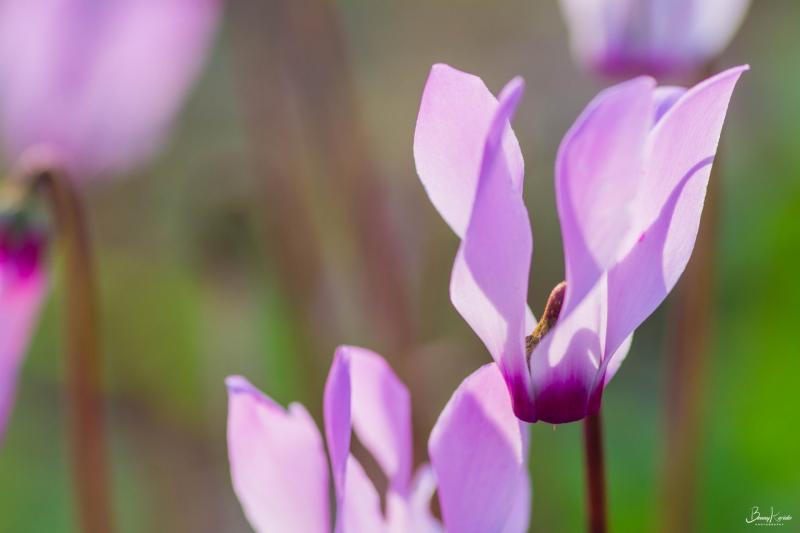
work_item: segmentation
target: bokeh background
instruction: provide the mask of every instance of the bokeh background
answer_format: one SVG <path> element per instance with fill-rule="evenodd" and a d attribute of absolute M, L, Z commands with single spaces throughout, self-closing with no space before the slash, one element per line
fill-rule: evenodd
<path fill-rule="evenodd" d="M 280 402 L 302 401 L 320 421 L 322 385 L 336 345 L 350 342 L 383 352 L 412 391 L 418 463 L 424 460 L 427 434 L 456 385 L 489 356 L 448 302 L 448 280 L 457 240 L 429 203 L 413 169 L 412 140 L 420 96 L 430 65 L 440 61 L 480 75 L 494 92 L 519 73 L 529 85 L 514 126 L 526 160 L 526 199 L 533 223 L 535 246 L 529 301 L 538 313 L 552 287 L 563 278 L 563 257 L 553 189 L 553 162 L 561 137 L 591 97 L 608 82 L 581 73 L 569 54 L 566 31 L 555 1 L 376 2 L 339 0 L 334 7 L 343 54 L 328 43 L 330 26 L 311 7 L 283 25 L 283 2 L 231 1 L 206 70 L 179 119 L 170 142 L 157 159 L 135 174 L 87 191 L 101 283 L 109 429 L 112 443 L 114 497 L 120 531 L 249 531 L 230 486 L 225 447 L 225 375 L 242 373 Z M 724 131 L 718 178 L 722 200 L 709 379 L 701 405 L 702 437 L 697 472 L 697 530 L 740 531 L 753 504 L 796 515 L 784 529 L 800 528 L 800 351 L 798 347 L 800 226 L 800 4 L 794 0 L 756 0 L 739 34 L 717 65 L 752 64 L 736 90 Z M 72 531 L 75 524 L 66 428 L 56 282 L 23 371 L 17 404 L 0 457 L 0 530 L 14 532 Z M 615 531 L 655 531 L 660 524 L 665 433 L 665 379 L 671 340 L 671 298 L 638 332 L 630 356 L 604 397 L 611 525 Z M 584 521 L 580 425 L 532 427 L 533 531 L 581 531 Z"/>

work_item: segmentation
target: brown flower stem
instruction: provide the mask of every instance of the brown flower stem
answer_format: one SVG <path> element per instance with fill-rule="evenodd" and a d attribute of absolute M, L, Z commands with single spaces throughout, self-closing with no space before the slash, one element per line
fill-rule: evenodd
<path fill-rule="evenodd" d="M 104 430 L 103 404 L 100 389 L 102 371 L 101 356 L 98 346 L 96 291 L 92 256 L 85 216 L 79 195 L 68 178 L 61 173 L 45 170 L 37 174 L 35 182 L 48 197 L 63 252 L 65 292 L 63 309 L 66 333 L 66 364 L 70 410 L 70 427 L 75 485 L 81 530 L 87 533 L 108 533 L 112 531 L 111 495 L 106 468 L 107 453 Z"/>
<path fill-rule="evenodd" d="M 695 520 L 695 510 L 697 470 L 697 459 L 701 437 L 703 403 L 710 357 L 709 348 L 711 334 L 716 244 L 720 195 L 720 166 L 718 149 L 708 186 L 704 211 L 692 257 L 678 286 L 672 312 L 672 351 L 670 355 L 666 391 L 666 443 L 664 469 L 664 504 L 663 531 L 692 531 Z"/>
<path fill-rule="evenodd" d="M 596 415 L 588 415 L 584 420 L 583 425 L 584 447 L 586 467 L 587 509 L 587 530 L 591 533 L 604 533 L 608 531 L 607 524 L 605 473 L 602 433 L 602 425 L 599 411 Z"/>
<path fill-rule="evenodd" d="M 410 311 L 407 282 L 402 266 L 403 259 L 396 236 L 390 224 L 383 180 L 370 152 L 368 134 L 362 120 L 349 60 L 346 40 L 340 28 L 335 2 L 331 0 L 300 0 L 285 3 L 286 53 L 285 63 L 288 67 L 290 81 L 299 104 L 298 109 L 309 133 L 309 142 L 319 156 L 321 167 L 326 170 L 325 176 L 336 184 L 334 190 L 341 192 L 341 199 L 354 234 L 358 261 L 362 268 L 363 286 L 371 319 L 381 330 L 381 336 L 392 350 L 403 351 L 413 344 L 415 326 Z"/>
<path fill-rule="evenodd" d="M 287 299 L 296 304 L 302 314 L 311 315 L 311 309 L 317 303 L 322 275 L 319 238 L 313 227 L 309 204 L 303 197 L 302 184 L 307 178 L 303 169 L 302 161 L 300 127 L 290 109 L 294 106 L 284 61 L 287 29 L 285 22 L 286 2 L 271 0 L 231 4 L 230 17 L 236 27 L 234 46 L 237 83 L 243 105 L 251 159 L 264 187 L 264 212 L 269 251 L 285 290 Z"/>
<path fill-rule="evenodd" d="M 300 394 L 299 399 L 311 405 L 320 405 L 314 391 L 322 390 L 325 375 L 316 355 L 327 351 L 340 326 L 325 284 L 323 248 L 324 234 L 315 225 L 312 205 L 303 189 L 310 178 L 303 162 L 303 144 L 301 123 L 293 110 L 296 104 L 285 61 L 288 29 L 285 21 L 288 3 L 282 0 L 262 0 L 255 2 L 235 2 L 230 4 L 229 17 L 235 28 L 233 46 L 237 87 L 244 110 L 244 122 L 249 148 L 249 157 L 263 190 L 260 200 L 265 247 L 274 276 L 280 281 L 278 285 L 286 318 L 294 330 L 293 340 L 298 359 L 297 368 L 303 368 L 305 386 L 294 394 Z"/>

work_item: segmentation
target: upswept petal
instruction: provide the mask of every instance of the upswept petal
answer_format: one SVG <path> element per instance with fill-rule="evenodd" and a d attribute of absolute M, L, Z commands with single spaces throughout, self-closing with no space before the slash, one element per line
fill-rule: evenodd
<path fill-rule="evenodd" d="M 346 346 L 341 348 L 339 353 L 347 353 L 350 360 L 350 370 L 351 374 L 353 426 L 361 442 L 373 455 L 384 471 L 390 483 L 390 488 L 401 494 L 407 493 L 410 482 L 412 462 L 411 408 L 410 395 L 406 387 L 399 379 L 385 360 L 375 352 L 358 347 Z"/>
<path fill-rule="evenodd" d="M 47 290 L 47 282 L 45 274 L 39 268 L 20 277 L 17 273 L 1 269 L 0 274 L 0 444 L 3 439 L 7 422 L 14 402 L 18 372 Z"/>
<path fill-rule="evenodd" d="M 536 347 L 530 357 L 534 412 L 534 419 L 556 424 L 578 420 L 589 414 L 591 404 L 591 394 L 604 358 L 605 335 L 607 320 L 607 280 L 604 274 L 583 299 L 577 303 L 573 311 L 561 317 L 555 326 Z M 571 290 L 568 285 L 567 294 Z"/>
<path fill-rule="evenodd" d="M 441 413 L 431 434 L 428 447 L 432 466 L 438 481 L 438 491 L 445 528 L 450 533 L 505 531 L 512 533 L 506 526 L 518 526 L 514 531 L 526 531 L 529 523 L 530 499 L 520 497 L 520 485 L 527 480 L 527 429 L 514 415 L 508 390 L 495 364 L 488 364 L 479 369 L 463 381 Z"/>
<path fill-rule="evenodd" d="M 650 133 L 646 148 L 647 170 L 644 174 L 636 201 L 636 226 L 643 231 L 655 220 L 670 195 L 684 177 L 701 162 L 715 155 L 726 113 L 733 90 L 740 76 L 749 67 L 742 66 L 729 69 L 710 78 L 689 89 L 666 111 Z M 710 164 L 700 172 L 707 176 L 710 172 Z"/>
<path fill-rule="evenodd" d="M 486 136 L 498 108 L 498 102 L 479 77 L 465 73 L 443 64 L 432 66 L 423 94 L 414 137 L 414 155 L 418 174 L 434 206 L 459 237 L 463 237 L 468 225 L 477 186 Z M 522 188 L 524 165 L 518 142 L 510 126 L 506 123 L 503 128 L 502 155 L 511 180 L 518 189 Z"/>
<path fill-rule="evenodd" d="M 284 409 L 259 391 L 242 377 L 234 376 L 226 380 L 229 393 L 228 430 L 228 452 L 234 490 L 252 527 L 257 531 L 267 533 L 324 532 L 330 530 L 330 519 L 328 493 L 328 467 L 320 434 L 312 419 L 302 406 L 295 403 Z"/>
<path fill-rule="evenodd" d="M 643 147 L 653 120 L 653 101 L 654 79 L 640 77 L 605 90 L 593 99 L 565 136 L 559 149 L 555 167 L 557 203 L 565 252 L 566 280 L 569 286 L 561 315 L 568 314 L 596 283 L 603 271 L 613 264 L 630 228 L 632 215 L 630 205 L 636 194 L 644 167 Z"/>
<path fill-rule="evenodd" d="M 683 87 L 675 86 L 659 86 L 654 90 L 655 114 L 653 122 L 654 127 L 668 110 L 686 93 L 687 89 Z"/>
<path fill-rule="evenodd" d="M 380 498 L 376 489 L 358 461 L 351 454 L 347 459 L 345 492 L 342 501 L 338 508 L 337 525 L 336 531 L 343 533 L 377 533 L 386 531 L 386 523 L 381 508 Z"/>
<path fill-rule="evenodd" d="M 404 533 L 412 531 L 416 533 L 439 533 L 443 531 L 441 523 L 434 517 L 431 511 L 431 501 L 436 489 L 436 479 L 430 464 L 424 464 L 418 468 L 414 478 L 409 498 L 404 499 L 390 491 L 387 497 L 387 516 L 388 532 L 393 533 Z"/>
<path fill-rule="evenodd" d="M 380 355 L 362 348 L 350 346 L 342 346 L 337 349 L 325 390 L 324 408 L 326 433 L 337 490 L 340 494 L 344 484 L 342 476 L 343 463 L 349 455 L 350 433 L 353 428 L 361 442 L 367 448 L 384 471 L 392 490 L 403 496 L 407 495 L 410 483 L 412 452 L 410 396 L 407 389 Z"/>
<path fill-rule="evenodd" d="M 529 472 L 526 467 L 524 472 L 519 475 L 517 482 L 517 487 L 513 497 L 512 507 L 508 518 L 502 530 L 502 533 L 515 533 L 528 531 L 530 524 L 532 490 Z M 528 431 L 526 427 L 523 434 L 527 436 Z M 525 454 L 527 457 L 527 450 Z"/>
<path fill-rule="evenodd" d="M 607 357 L 603 362 L 600 375 L 602 378 L 601 386 L 604 388 L 616 374 L 622 363 L 626 358 L 632 345 L 633 339 L 633 332 L 622 343 L 616 350 L 611 357 Z"/>
<path fill-rule="evenodd" d="M 500 141 L 522 95 L 524 88 L 523 80 L 516 78 L 504 88 L 499 99 L 500 104 L 486 139 L 479 183 L 469 224 L 456 257 L 450 284 L 451 301 L 462 316 L 481 339 L 500 368 L 509 385 L 518 416 L 524 418 L 530 407 L 529 377 L 525 362 L 526 306 L 529 270 L 533 243 L 528 215 L 520 190 L 513 182 L 506 158 L 501 154 Z"/>
<path fill-rule="evenodd" d="M 218 0 L 119 0 L 100 2 L 81 0 L 6 0 L 0 7 L 0 121 L 7 153 L 14 158 L 33 146 L 46 145 L 58 151 L 71 174 L 81 178 L 94 177 L 97 173 L 123 171 L 147 157 L 161 142 L 189 87 L 198 74 L 214 29 L 220 6 Z"/>
<path fill-rule="evenodd" d="M 634 245 L 609 273 L 609 317 L 606 351 L 612 353 L 656 308 L 672 289 L 685 268 L 694 246 L 711 168 L 728 105 L 737 80 L 747 67 L 737 67 L 712 77 L 689 90 L 666 112 L 651 131 L 646 150 L 647 168 L 634 205 Z"/>
<path fill-rule="evenodd" d="M 345 492 L 345 483 L 350 446 L 352 425 L 352 390 L 350 366 L 350 358 L 344 353 L 340 355 L 338 349 L 325 384 L 323 403 L 323 415 L 326 441 L 331 464 L 337 505 L 341 505 Z"/>

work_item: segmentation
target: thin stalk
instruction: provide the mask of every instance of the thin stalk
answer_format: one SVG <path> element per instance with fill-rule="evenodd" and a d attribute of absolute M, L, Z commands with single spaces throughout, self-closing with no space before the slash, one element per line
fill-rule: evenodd
<path fill-rule="evenodd" d="M 66 367 L 69 397 L 71 445 L 79 519 L 82 531 L 89 533 L 108 533 L 112 531 L 111 495 L 106 468 L 107 452 L 104 429 L 103 403 L 100 388 L 102 372 L 101 354 L 98 347 L 98 327 L 95 279 L 91 249 L 84 211 L 79 195 L 68 178 L 59 172 L 47 171 L 37 174 L 36 183 L 47 195 L 56 225 L 64 260 L 64 303 L 63 314 L 66 332 Z"/>
<path fill-rule="evenodd" d="M 586 417 L 583 423 L 584 451 L 586 467 L 587 509 L 587 530 L 591 533 L 604 533 L 608 530 L 607 523 L 605 470 L 602 435 L 602 426 L 600 413 Z"/>
<path fill-rule="evenodd" d="M 259 2 L 244 2 L 231 5 L 230 17 L 236 27 L 236 39 L 234 43 L 236 74 L 242 102 L 246 109 L 245 118 L 251 157 L 264 187 L 264 212 L 269 251 L 286 293 L 286 298 L 296 304 L 300 313 L 318 329 L 320 325 L 313 315 L 313 307 L 318 304 L 322 274 L 322 263 L 319 238 L 313 227 L 309 204 L 303 196 L 302 183 L 307 180 L 302 163 L 300 127 L 291 110 L 294 104 L 285 64 L 286 28 L 285 19 L 286 3 L 279 0 L 264 0 Z"/>
<path fill-rule="evenodd" d="M 711 355 L 709 349 L 711 337 L 715 269 L 714 258 L 717 247 L 717 232 L 721 187 L 720 176 L 719 148 L 707 190 L 706 201 L 693 256 L 688 264 L 678 288 L 672 314 L 672 350 L 669 361 L 666 406 L 666 441 L 664 471 L 664 504 L 663 531 L 692 531 L 695 519 L 697 459 L 701 438 L 704 392 L 708 382 L 708 369 Z"/>
<path fill-rule="evenodd" d="M 358 262 L 361 272 L 370 328 L 379 327 L 380 337 L 391 351 L 406 352 L 413 343 L 415 327 L 408 300 L 408 281 L 403 270 L 403 258 L 396 234 L 392 229 L 383 182 L 370 150 L 369 136 L 362 119 L 347 49 L 347 43 L 340 26 L 335 2 L 331 0 L 301 0 L 285 3 L 286 64 L 300 113 L 309 134 L 309 143 L 318 155 L 324 173 L 336 186 L 331 190 L 339 192 L 355 237 Z"/>
<path fill-rule="evenodd" d="M 286 58 L 287 36 L 286 12 L 289 7 L 285 0 L 263 0 L 256 2 L 233 2 L 229 11 L 230 19 L 235 26 L 233 45 L 238 89 L 241 95 L 251 159 L 264 192 L 261 198 L 265 244 L 273 274 L 278 280 L 286 318 L 291 324 L 297 361 L 293 368 L 303 369 L 301 399 L 312 405 L 321 404 L 313 391 L 322 390 L 325 377 L 316 354 L 328 349 L 340 326 L 329 296 L 329 288 L 325 282 L 323 247 L 324 235 L 315 227 L 311 204 L 302 189 L 309 178 L 303 164 L 301 125 L 293 110 L 295 103 L 294 91 L 290 85 Z M 289 381 L 300 378 L 300 374 L 290 372 Z"/>

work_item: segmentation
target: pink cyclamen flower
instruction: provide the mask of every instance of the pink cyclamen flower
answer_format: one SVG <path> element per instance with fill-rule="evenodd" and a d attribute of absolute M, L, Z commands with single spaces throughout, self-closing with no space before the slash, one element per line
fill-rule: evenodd
<path fill-rule="evenodd" d="M 41 266 L 41 256 L 44 247 L 43 236 L 37 232 L 25 230 L 12 221 L 4 220 L 0 222 L 0 439 L 1 442 L 14 400 L 17 376 L 22 358 L 46 291 L 46 277 Z"/>
<path fill-rule="evenodd" d="M 454 306 L 482 340 L 504 375 L 519 419 L 560 423 L 578 420 L 599 410 L 602 392 L 627 354 L 633 331 L 659 306 L 684 270 L 694 246 L 711 167 L 731 93 L 745 66 L 725 71 L 688 90 L 675 87 L 657 87 L 653 79 L 643 76 L 602 91 L 588 106 L 561 142 L 555 169 L 557 203 L 565 252 L 566 284 L 555 289 L 538 329 L 526 304 L 532 249 L 531 227 L 523 198 L 523 158 L 510 122 L 525 87 L 520 77 L 511 81 L 495 100 L 480 78 L 437 64 L 430 73 L 421 103 L 414 144 L 417 171 L 434 206 L 461 239 L 451 278 L 450 293 Z"/>
<path fill-rule="evenodd" d="M 652 75 L 677 74 L 702 68 L 719 54 L 732 38 L 744 18 L 749 5 L 749 0 L 560 0 L 570 35 L 573 51 L 579 60 L 589 68 L 602 74 L 617 75 L 648 74 Z"/>
<path fill-rule="evenodd" d="M 428 441 L 431 465 L 422 465 L 412 478 L 412 446 L 410 398 L 408 390 L 378 354 L 361 348 L 345 346 L 338 348 L 327 380 L 324 397 L 325 436 L 332 474 L 336 509 L 334 531 L 348 533 L 398 532 L 441 532 L 442 526 L 430 513 L 430 499 L 437 490 L 445 529 L 450 533 L 489 531 L 512 533 L 526 531 L 529 523 L 530 491 L 527 464 L 527 429 L 514 417 L 508 392 L 494 364 L 486 365 L 463 381 L 440 415 Z M 321 533 L 331 530 L 328 463 L 319 431 L 303 406 L 295 403 L 284 409 L 239 376 L 227 379 L 229 394 L 228 435 L 229 458 L 234 489 L 251 525 L 259 532 Z M 380 495 L 357 459 L 350 453 L 352 432 L 372 456 L 388 481 L 382 512 Z"/>
<path fill-rule="evenodd" d="M 33 147 L 43 148 L 55 155 L 69 173 L 79 179 L 91 178 L 99 174 L 123 172 L 150 155 L 161 143 L 173 117 L 202 64 L 215 24 L 219 8 L 218 0 L 0 0 L 0 129 L 6 155 L 14 160 Z"/>
<path fill-rule="evenodd" d="M 19 169 L 56 167 L 73 178 L 87 180 L 104 173 L 121 172 L 142 161 L 160 144 L 178 107 L 201 67 L 219 12 L 218 0 L 0 0 L 0 135 L 6 158 L 17 161 Z M 45 249 L 44 239 L 21 219 L 0 221 L 0 434 L 4 428 L 13 400 L 17 372 L 45 292 L 46 278 L 40 261 Z M 20 211 L 2 217 L 25 217 Z"/>

